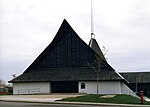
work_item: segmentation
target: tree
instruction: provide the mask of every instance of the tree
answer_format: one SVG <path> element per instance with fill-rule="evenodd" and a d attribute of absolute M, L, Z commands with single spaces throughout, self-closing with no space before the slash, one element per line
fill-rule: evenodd
<path fill-rule="evenodd" d="M 104 64 L 104 62 L 100 57 L 99 55 L 96 55 L 95 58 L 96 59 L 90 62 L 88 62 L 88 65 L 96 72 L 97 78 L 97 95 L 99 92 L 99 84 L 98 86 L 99 79 L 99 75 L 101 74 L 99 74 Z"/>
<path fill-rule="evenodd" d="M 4 80 L 0 79 L 0 87 L 2 87 L 6 86 L 6 84 Z"/>
<path fill-rule="evenodd" d="M 108 51 L 105 46 L 102 46 L 102 52 L 106 60 L 109 58 L 106 58 L 106 55 Z"/>

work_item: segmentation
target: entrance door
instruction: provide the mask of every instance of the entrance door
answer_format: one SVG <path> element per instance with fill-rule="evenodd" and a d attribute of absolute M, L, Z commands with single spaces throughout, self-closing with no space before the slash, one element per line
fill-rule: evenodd
<path fill-rule="evenodd" d="M 73 82 L 75 81 L 71 82 L 67 82 L 69 81 L 65 82 L 67 81 L 63 81 L 59 82 L 52 82 L 51 85 L 52 89 L 52 93 L 78 93 L 78 82 Z"/>

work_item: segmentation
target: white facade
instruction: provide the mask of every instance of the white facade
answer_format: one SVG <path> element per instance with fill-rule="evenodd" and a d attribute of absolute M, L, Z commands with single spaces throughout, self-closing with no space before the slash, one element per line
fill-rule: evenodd
<path fill-rule="evenodd" d="M 122 82 L 121 83 L 121 94 L 125 94 L 135 96 L 135 93 L 126 85 Z"/>
<path fill-rule="evenodd" d="M 13 94 L 38 94 L 51 93 L 51 86 L 50 82 L 33 82 L 31 83 L 13 83 Z M 120 81 L 100 81 L 98 85 L 98 94 L 122 94 L 135 95 L 134 93 L 127 85 Z M 97 94 L 97 82 L 95 81 L 81 81 L 78 83 L 78 87 L 79 93 L 96 94 Z M 81 89 L 81 84 L 84 83 L 85 87 L 82 87 Z"/>
<path fill-rule="evenodd" d="M 49 82 L 33 82 L 31 83 L 13 83 L 13 94 L 39 94 L 42 93 L 40 94 L 46 93 L 50 93 L 51 91 L 51 87 Z"/>
<path fill-rule="evenodd" d="M 134 95 L 133 91 L 127 86 L 122 82 L 120 81 L 102 81 L 98 83 L 98 94 L 123 94 Z M 79 93 L 84 93 L 93 94 L 97 94 L 97 82 L 93 82 L 87 81 L 89 82 L 85 81 L 80 81 L 79 84 Z M 85 89 L 81 89 L 81 84 L 84 83 L 85 85 Z"/>

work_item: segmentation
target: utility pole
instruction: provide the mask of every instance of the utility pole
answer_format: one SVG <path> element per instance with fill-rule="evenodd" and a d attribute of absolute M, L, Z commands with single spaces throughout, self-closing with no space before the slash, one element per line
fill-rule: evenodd
<path fill-rule="evenodd" d="M 136 77 L 136 95 L 138 91 L 138 83 L 140 80 L 141 79 Z"/>

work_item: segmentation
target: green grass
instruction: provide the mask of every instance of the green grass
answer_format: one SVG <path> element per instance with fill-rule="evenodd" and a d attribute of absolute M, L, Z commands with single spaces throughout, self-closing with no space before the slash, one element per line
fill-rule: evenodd
<path fill-rule="evenodd" d="M 147 96 L 147 98 L 150 98 L 150 96 Z"/>
<path fill-rule="evenodd" d="M 115 97 L 111 98 L 102 98 L 100 97 L 104 95 L 98 95 L 90 94 L 88 95 L 80 96 L 73 98 L 67 98 L 63 99 L 63 101 L 67 101 L 78 102 L 88 102 L 103 103 L 110 103 L 125 104 L 140 104 L 140 99 L 139 99 L 136 97 L 135 97 L 128 95 L 116 95 Z M 146 104 L 150 105 L 150 102 L 146 102 L 145 100 L 144 104 L 145 104 L 148 105 Z"/>

